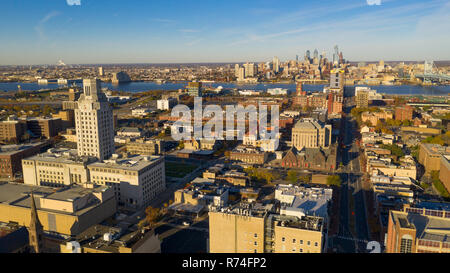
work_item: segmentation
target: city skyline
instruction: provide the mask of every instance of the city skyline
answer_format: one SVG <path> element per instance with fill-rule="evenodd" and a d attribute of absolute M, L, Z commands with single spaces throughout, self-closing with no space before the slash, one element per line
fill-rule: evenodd
<path fill-rule="evenodd" d="M 162 63 L 221 63 L 270 61 L 276 55 L 281 60 L 293 60 L 297 54 L 302 58 L 307 49 L 313 52 L 316 48 L 321 55 L 324 50 L 328 58 L 332 58 L 334 44 L 344 53 L 344 58 L 351 61 L 376 61 L 381 59 L 394 61 L 450 60 L 450 52 L 444 48 L 450 48 L 450 38 L 444 34 L 450 26 L 450 20 L 447 15 L 450 8 L 450 2 L 441 0 L 423 2 L 415 0 L 400 1 L 396 0 L 371 1 L 365 0 L 341 1 L 326 1 L 318 4 L 311 1 L 285 1 L 274 3 L 267 1 L 233 1 L 221 2 L 199 1 L 195 4 L 176 1 L 127 3 L 120 1 L 108 1 L 108 5 L 101 1 L 65 1 L 40 2 L 24 0 L 20 2 L 14 1 L 4 1 L 1 23 L 10 27 L 0 29 L 1 36 L 8 37 L 0 46 L 0 65 L 20 65 L 55 64 L 61 59 L 67 64 Z"/>

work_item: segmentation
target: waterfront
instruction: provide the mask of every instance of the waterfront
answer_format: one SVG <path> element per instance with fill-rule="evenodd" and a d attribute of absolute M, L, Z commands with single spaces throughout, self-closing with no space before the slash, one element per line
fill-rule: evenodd
<path fill-rule="evenodd" d="M 380 93 L 395 95 L 429 95 L 442 96 L 450 93 L 450 85 L 440 86 L 429 86 L 407 85 L 395 85 L 393 86 L 383 85 L 377 86 L 368 86 Z M 188 82 L 159 84 L 152 82 L 132 82 L 118 85 L 114 85 L 110 83 L 102 83 L 103 87 L 113 91 L 138 92 L 157 90 L 171 91 L 185 88 Z M 271 88 L 284 88 L 292 91 L 296 90 L 296 84 L 269 83 L 247 84 L 225 83 L 205 83 L 204 86 L 211 88 L 216 88 L 221 86 L 225 89 L 232 89 L 236 88 L 242 90 L 252 90 L 265 91 Z M 40 85 L 36 83 L 22 83 L 13 82 L 9 83 L 0 83 L 0 91 L 18 91 L 18 85 L 20 85 L 22 90 L 27 91 L 34 91 L 50 89 L 57 89 L 65 86 L 63 86 L 56 84 Z M 313 92 L 322 91 L 325 85 L 316 85 L 304 84 L 304 90 Z M 364 85 L 356 85 L 359 86 L 366 86 Z"/>

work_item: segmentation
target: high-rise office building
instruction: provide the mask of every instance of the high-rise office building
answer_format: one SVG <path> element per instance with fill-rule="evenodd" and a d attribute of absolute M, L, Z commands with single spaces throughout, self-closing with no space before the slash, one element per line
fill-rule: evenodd
<path fill-rule="evenodd" d="M 280 68 L 280 62 L 278 58 L 279 57 L 274 57 L 273 60 L 273 71 L 276 73 L 278 73 Z"/>
<path fill-rule="evenodd" d="M 245 77 L 253 77 L 255 74 L 255 64 L 253 63 L 246 63 L 245 65 L 244 63 Z"/>
<path fill-rule="evenodd" d="M 238 78 L 239 76 L 239 70 L 240 66 L 241 65 L 237 64 L 235 66 L 235 77 Z"/>
<path fill-rule="evenodd" d="M 187 86 L 189 96 L 197 97 L 201 97 L 202 95 L 202 83 L 200 82 L 192 82 L 188 83 L 188 88 Z"/>
<path fill-rule="evenodd" d="M 333 65 L 338 65 L 339 59 L 339 50 L 337 45 L 336 44 L 334 48 L 333 59 Z"/>
<path fill-rule="evenodd" d="M 77 148 L 79 156 L 89 156 L 98 158 L 100 161 L 108 158 L 115 152 L 114 139 L 113 111 L 105 95 L 100 89 L 100 80 L 96 79 L 85 79 L 83 81 L 84 91 L 78 100 L 75 112 L 76 133 L 78 138 Z"/>
<path fill-rule="evenodd" d="M 305 60 L 309 61 L 311 59 L 311 55 L 310 50 L 307 50 L 305 54 Z"/>
<path fill-rule="evenodd" d="M 356 107 L 359 108 L 367 108 L 369 104 L 369 100 L 368 99 L 369 95 L 368 91 L 362 90 L 364 91 L 359 91 L 356 97 Z"/>
<path fill-rule="evenodd" d="M 344 77 L 345 71 L 341 69 L 335 69 L 330 71 L 330 88 L 335 90 L 339 89 L 339 91 L 343 91 L 344 87 Z"/>
<path fill-rule="evenodd" d="M 104 71 L 103 67 L 99 67 L 99 76 L 104 76 Z"/>
<path fill-rule="evenodd" d="M 319 54 L 317 48 L 316 50 L 315 48 L 313 57 L 318 59 L 319 58 Z"/>
<path fill-rule="evenodd" d="M 243 81 L 245 78 L 245 71 L 244 67 L 240 67 L 238 73 L 238 81 Z"/>

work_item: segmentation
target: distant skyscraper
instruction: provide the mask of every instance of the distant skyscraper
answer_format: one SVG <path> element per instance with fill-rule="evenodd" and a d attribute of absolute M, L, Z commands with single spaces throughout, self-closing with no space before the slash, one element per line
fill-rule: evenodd
<path fill-rule="evenodd" d="M 191 82 L 189 83 L 188 84 L 188 92 L 189 96 L 196 97 L 201 97 L 202 95 L 202 83 L 200 82 Z M 243 68 L 239 68 L 242 69 L 243 71 Z"/>
<path fill-rule="evenodd" d="M 245 77 L 253 77 L 255 73 L 255 67 L 254 63 L 248 63 L 244 64 L 245 73 Z"/>
<path fill-rule="evenodd" d="M 100 91 L 100 80 L 96 79 L 85 79 L 83 82 L 84 91 L 78 100 L 75 112 L 77 143 L 78 156 L 89 156 L 98 158 L 100 160 L 108 159 L 115 152 L 114 135 L 113 111 L 104 93 Z"/>
<path fill-rule="evenodd" d="M 273 69 L 275 73 L 278 73 L 279 71 L 280 66 L 280 62 L 278 58 L 279 57 L 274 57 L 273 60 Z"/>
<path fill-rule="evenodd" d="M 244 67 L 240 67 L 239 70 L 238 75 L 237 79 L 238 77 L 238 81 L 243 81 L 245 78 L 245 71 Z"/>
<path fill-rule="evenodd" d="M 313 57 L 318 59 L 319 58 L 319 54 L 317 48 L 316 50 L 315 48 Z"/>
<path fill-rule="evenodd" d="M 239 76 L 239 68 L 240 68 L 239 64 L 236 64 L 235 67 L 235 77 L 238 78 Z"/>
<path fill-rule="evenodd" d="M 305 56 L 305 60 L 309 60 L 308 61 L 311 59 L 311 55 L 310 50 L 307 50 Z"/>
<path fill-rule="evenodd" d="M 103 67 L 99 67 L 99 76 L 104 76 L 104 72 Z"/>
<path fill-rule="evenodd" d="M 337 45 L 335 45 L 334 50 L 333 59 L 333 63 L 334 65 L 338 65 L 339 57 L 339 50 Z"/>

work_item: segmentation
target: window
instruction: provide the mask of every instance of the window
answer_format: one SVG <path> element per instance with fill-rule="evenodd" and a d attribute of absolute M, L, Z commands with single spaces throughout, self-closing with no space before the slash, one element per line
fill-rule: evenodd
<path fill-rule="evenodd" d="M 285 237 L 282 237 L 282 242 L 285 242 Z"/>
<path fill-rule="evenodd" d="M 412 244 L 413 238 L 409 235 L 404 235 L 401 240 L 400 251 L 400 253 L 411 253 L 412 249 Z"/>

